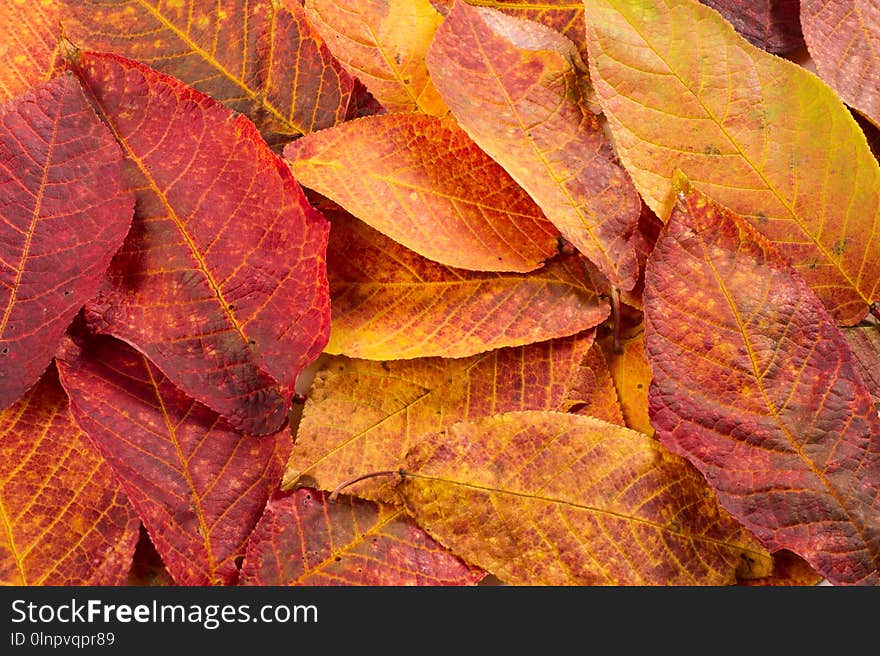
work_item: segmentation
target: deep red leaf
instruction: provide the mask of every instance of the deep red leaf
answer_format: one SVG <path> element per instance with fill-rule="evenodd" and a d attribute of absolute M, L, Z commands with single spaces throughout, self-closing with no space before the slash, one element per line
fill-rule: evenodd
<path fill-rule="evenodd" d="M 66 328 L 81 306 L 94 295 L 114 253 L 119 249 L 131 223 L 135 200 L 123 185 L 120 149 L 88 104 L 75 77 L 64 74 L 7 103 L 0 111 L 0 409 L 10 406 L 40 378 Z"/>
<path fill-rule="evenodd" d="M 91 92 L 94 103 L 122 146 L 128 163 L 126 181 L 138 198 L 132 231 L 113 263 L 99 296 L 85 308 L 91 329 L 116 336 L 138 348 L 186 393 L 227 418 L 234 427 L 247 433 L 268 434 L 277 431 L 286 418 L 297 374 L 321 352 L 329 335 L 329 300 L 324 259 L 328 232 L 327 221 L 311 207 L 284 162 L 270 151 L 250 121 L 182 83 L 138 63 L 110 54 L 79 52 L 71 64 Z"/>
<path fill-rule="evenodd" d="M 271 491 L 276 487 L 291 447 L 289 429 L 264 437 L 244 436 L 234 430 L 214 412 L 187 397 L 139 352 L 111 338 L 99 337 L 64 340 L 58 355 L 60 375 L 71 399 L 71 412 L 82 429 L 88 433 L 132 501 L 174 580 L 179 585 L 233 584 L 239 576 L 234 560 L 243 554 L 248 535 L 256 524 Z"/>
<path fill-rule="evenodd" d="M 786 54 L 805 46 L 800 20 L 800 5 L 798 0 L 699 0 L 704 4 L 718 11 L 727 19 L 742 36 L 758 47 L 776 54 Z"/>

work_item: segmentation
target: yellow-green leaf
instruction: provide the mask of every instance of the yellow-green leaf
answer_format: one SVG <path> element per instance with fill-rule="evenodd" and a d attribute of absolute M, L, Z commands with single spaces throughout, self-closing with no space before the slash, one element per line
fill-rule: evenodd
<path fill-rule="evenodd" d="M 861 319 L 880 292 L 880 169 L 855 121 L 831 89 L 803 68 L 760 50 L 741 38 L 718 13 L 693 0 L 585 0 L 592 82 L 615 139 L 618 154 L 648 205 L 665 220 L 673 205 L 673 174 L 680 168 L 700 191 L 744 216 L 789 259 L 840 323 L 852 324 Z"/>

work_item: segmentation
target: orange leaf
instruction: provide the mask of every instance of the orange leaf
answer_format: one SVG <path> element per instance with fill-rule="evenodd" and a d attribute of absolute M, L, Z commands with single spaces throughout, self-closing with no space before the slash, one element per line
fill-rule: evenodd
<path fill-rule="evenodd" d="M 625 426 L 624 416 L 614 382 L 605 357 L 598 342 L 594 342 L 590 348 L 580 366 L 579 371 L 566 400 L 558 410 L 601 419 L 610 423 Z"/>
<path fill-rule="evenodd" d="M 809 51 L 820 77 L 836 91 L 845 102 L 861 112 L 875 124 L 880 127 L 880 6 L 876 2 L 857 0 L 801 0 L 801 23 Z"/>
<path fill-rule="evenodd" d="M 90 93 L 101 116 L 112 129 L 125 154 L 127 183 L 137 196 L 136 216 L 126 242 L 114 259 L 99 296 L 86 306 L 87 318 L 93 331 L 113 335 L 137 347 L 186 393 L 223 416 L 237 429 L 251 434 L 274 434 L 286 420 L 297 374 L 321 353 L 329 332 L 329 301 L 324 262 L 328 225 L 322 216 L 310 206 L 286 165 L 268 149 L 251 122 L 177 80 L 115 55 L 79 52 L 72 65 Z"/>
<path fill-rule="evenodd" d="M 186 396 L 141 354 L 112 338 L 98 337 L 74 341 L 69 337 L 59 350 L 58 365 L 62 382 L 70 397 L 73 416 L 109 464 L 141 518 L 172 577 L 178 585 L 235 584 L 239 575 L 234 559 L 243 555 L 248 536 L 258 521 L 270 493 L 276 486 L 292 444 L 288 428 L 267 437 L 242 436 L 216 414 Z"/>
<path fill-rule="evenodd" d="M 614 136 L 616 150 L 646 202 L 664 220 L 668 217 L 674 201 L 673 176 L 678 168 L 691 178 L 695 187 L 746 218 L 790 260 L 840 323 L 857 323 L 880 296 L 880 170 L 857 124 L 835 94 L 806 69 L 750 45 L 716 12 L 692 0 L 585 0 L 591 57 L 591 78 Z"/>
<path fill-rule="evenodd" d="M 479 570 L 468 566 L 429 537 L 400 508 L 343 496 L 331 504 L 324 492 L 303 488 L 289 493 L 277 493 L 269 500 L 265 513 L 253 533 L 242 568 L 242 585 L 383 585 L 465 585 L 477 583 L 485 574 Z"/>
<path fill-rule="evenodd" d="M 448 110 L 431 82 L 425 64 L 425 54 L 442 17 L 432 6 L 429 0 L 305 0 L 306 14 L 333 53 L 353 76 L 358 77 L 380 104 L 390 112 L 404 112 L 419 111 L 430 115 L 443 116 Z"/>
<path fill-rule="evenodd" d="M 375 362 L 337 357 L 330 358 L 316 376 L 306 402 L 296 441 L 284 477 L 283 488 L 289 488 L 298 483 L 330 491 L 344 481 L 360 474 L 397 468 L 407 450 L 422 433 L 438 431 L 453 423 L 513 410 L 554 409 L 571 406 L 571 392 L 593 339 L 591 332 L 584 335 L 516 348 L 502 349 L 462 359 L 427 358 L 403 361 Z M 354 495 L 394 503 L 397 499 L 388 481 L 378 478 L 353 485 L 346 491 Z M 584 402 L 578 394 L 573 400 Z"/>
<path fill-rule="evenodd" d="M 0 583 L 7 585 L 119 585 L 125 584 L 138 536 L 139 522 L 123 492 L 114 479 L 111 470 L 94 450 L 87 436 L 78 429 L 67 409 L 68 402 L 53 366 L 21 400 L 0 414 L 0 488 L 0 513 L 5 530 L 0 533 Z"/>
<path fill-rule="evenodd" d="M 537 23 L 514 18 L 490 9 L 476 8 L 458 1 L 438 30 L 427 60 L 432 79 L 460 125 L 481 148 L 494 158 L 535 200 L 549 220 L 618 287 L 628 290 L 634 286 L 639 270 L 629 239 L 636 229 L 641 203 L 626 173 L 616 163 L 597 118 L 586 109 L 582 73 L 584 65 L 572 43 L 553 30 Z"/>
<path fill-rule="evenodd" d="M 737 578 L 769 575 L 773 561 L 748 532 L 720 508 L 698 471 L 642 434 L 589 417 L 561 413 L 532 411 L 507 413 L 450 426 L 446 431 L 424 437 L 407 455 L 398 489 L 407 510 L 430 535 L 459 555 L 512 585 L 713 585 L 734 583 Z"/>
<path fill-rule="evenodd" d="M 76 79 L 67 73 L 20 96 L 0 109 L 0 298 L 0 409 L 8 407 L 36 382 L 50 364 L 54 352 L 67 327 L 84 303 L 95 295 L 113 255 L 119 249 L 129 229 L 134 208 L 134 196 L 125 186 L 122 170 L 123 156 L 110 131 L 103 125 L 89 105 Z"/>
<path fill-rule="evenodd" d="M 623 338 L 620 345 L 621 349 L 619 353 L 614 350 L 612 336 L 605 337 L 600 341 L 619 397 L 626 426 L 650 436 L 655 433 L 648 414 L 648 395 L 652 372 L 644 351 L 644 327 L 639 325 Z"/>
<path fill-rule="evenodd" d="M 284 143 L 297 135 L 333 125 L 343 120 L 349 109 L 354 80 L 341 67 L 311 27 L 299 0 L 232 0 L 221 3 L 186 0 L 163 2 L 156 0 L 59 0 L 65 4 L 62 21 L 67 38 L 83 49 L 108 51 L 129 57 L 175 77 L 252 119 L 271 144 Z"/>
<path fill-rule="evenodd" d="M 568 256 L 548 264 L 544 269 L 528 274 L 478 273 L 453 269 L 422 258 L 342 212 L 327 213 L 333 224 L 327 254 L 333 313 L 331 336 L 325 352 L 379 360 L 392 360 L 431 356 L 462 357 L 502 347 L 517 346 L 578 333 L 600 324 L 608 315 L 608 305 L 583 284 L 584 274 L 575 257 Z"/>
<path fill-rule="evenodd" d="M 845 339 L 816 296 L 768 241 L 738 216 L 696 191 L 681 192 L 675 209 L 648 262 L 645 293 L 646 351 L 654 376 L 650 390 L 650 417 L 662 443 L 691 460 L 706 476 L 724 506 L 771 550 L 793 550 L 833 584 L 880 583 L 880 419 L 862 382 Z"/>
<path fill-rule="evenodd" d="M 286 147 L 283 154 L 291 161 L 294 175 L 301 184 L 327 196 L 379 231 L 429 259 L 456 267 L 475 270 L 527 272 L 535 269 L 557 252 L 558 232 L 527 194 L 455 124 L 416 114 L 391 114 L 360 119 L 299 139 Z"/>
<path fill-rule="evenodd" d="M 61 5 L 55 1 L 9 0 L 0 3 L 0 103 L 19 95 L 41 82 L 47 81 L 52 71 L 59 40 L 55 34 Z"/>

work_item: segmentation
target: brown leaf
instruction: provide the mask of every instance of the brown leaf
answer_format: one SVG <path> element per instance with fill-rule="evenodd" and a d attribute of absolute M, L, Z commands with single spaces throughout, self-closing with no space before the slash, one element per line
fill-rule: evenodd
<path fill-rule="evenodd" d="M 440 585 L 465 585 L 477 583 L 485 575 L 482 571 L 468 566 L 429 537 L 400 509 L 393 506 L 342 496 L 332 504 L 325 493 L 303 487 L 290 493 L 275 493 L 269 501 L 265 513 L 253 533 L 242 568 L 241 581 L 243 585 L 365 585 L 369 586 Z"/>
<path fill-rule="evenodd" d="M 375 362 L 337 357 L 330 358 L 316 376 L 308 395 L 297 437 L 284 477 L 283 487 L 289 488 L 298 483 L 330 491 L 344 481 L 360 474 L 397 468 L 407 450 L 422 433 L 439 431 L 455 422 L 470 420 L 506 411 L 570 407 L 572 388 L 577 383 L 581 365 L 593 341 L 593 333 L 515 348 L 508 348 L 460 359 L 427 358 L 403 361 Z M 397 499 L 389 482 L 382 479 L 373 479 L 348 487 L 347 494 L 394 503 Z"/>
<path fill-rule="evenodd" d="M 258 521 L 270 493 L 276 487 L 292 444 L 288 428 L 267 437 L 242 436 L 206 407 L 187 397 L 140 353 L 110 337 L 66 339 L 59 351 L 58 362 L 62 382 L 70 397 L 73 416 L 109 464 L 141 518 L 172 577 L 178 585 L 234 584 L 239 576 L 235 560 L 243 555 L 249 534 Z"/>
<path fill-rule="evenodd" d="M 460 125 L 481 148 L 494 158 L 533 198 L 566 239 L 590 259 L 615 286 L 628 290 L 634 286 L 639 273 L 635 255 L 629 241 L 638 221 L 641 203 L 625 171 L 617 165 L 597 118 L 586 108 L 582 72 L 585 67 L 572 43 L 553 30 L 535 22 L 514 18 L 490 9 L 472 7 L 458 1 L 437 32 L 427 60 L 433 81 Z"/>
<path fill-rule="evenodd" d="M 558 409 L 564 411 L 597 418 L 613 424 L 625 426 L 624 417 L 620 402 L 613 379 L 601 347 L 595 340 L 581 363 L 578 373 L 565 401 Z"/>
<path fill-rule="evenodd" d="M 559 232 L 521 188 L 454 123 L 416 114 L 390 114 L 353 121 L 297 140 L 283 150 L 298 182 L 337 202 L 369 225 L 423 256 L 446 265 L 470 270 L 527 272 L 539 268 L 545 260 L 556 254 Z"/>
<path fill-rule="evenodd" d="M 250 121 L 183 83 L 130 60 L 108 54 L 78 52 L 71 63 L 123 149 L 127 162 L 126 181 L 137 197 L 135 220 L 123 247 L 115 257 L 100 294 L 85 307 L 91 329 L 120 338 L 139 349 L 187 394 L 225 417 L 236 429 L 253 434 L 275 433 L 286 420 L 296 377 L 323 350 L 329 331 L 329 299 L 324 262 L 328 224 L 308 202 L 284 162 L 270 151 Z"/>
<path fill-rule="evenodd" d="M 713 585 L 734 583 L 737 576 L 762 576 L 770 573 L 773 561 L 748 532 L 719 507 L 701 475 L 684 460 L 665 451 L 657 442 L 633 431 L 589 417 L 561 413 L 532 411 L 509 413 L 453 425 L 443 432 L 425 437 L 407 455 L 398 489 L 407 509 L 427 532 L 458 554 L 512 585 Z"/>
<path fill-rule="evenodd" d="M 125 186 L 122 171 L 122 154 L 110 131 L 102 124 L 89 105 L 75 77 L 67 73 L 24 94 L 0 108 L 0 316 L 0 408 L 7 408 L 37 382 L 48 366 L 65 330 L 84 303 L 94 296 L 114 253 L 119 249 L 128 231 L 134 209 L 134 196 Z"/>
<path fill-rule="evenodd" d="M 575 257 L 564 257 L 530 274 L 470 272 L 441 265 L 417 255 L 343 212 L 327 212 L 333 224 L 327 255 L 333 313 L 331 336 L 325 352 L 379 360 L 393 360 L 432 356 L 463 357 L 507 346 L 518 346 L 581 332 L 600 324 L 608 315 L 608 305 L 583 284 L 584 274 Z"/>
<path fill-rule="evenodd" d="M 40 382 L 15 404 L 0 413 L 0 467 L 0 514 L 5 529 L 0 535 L 0 582 L 5 585 L 121 585 L 125 583 L 138 537 L 139 521 L 109 468 L 74 422 L 68 410 L 68 402 L 53 367 L 46 372 Z"/>
<path fill-rule="evenodd" d="M 696 191 L 683 191 L 648 263 L 645 294 L 646 350 L 654 375 L 650 390 L 650 416 L 661 442 L 694 462 L 717 492 L 721 504 L 758 537 L 769 550 L 789 549 L 801 556 L 833 584 L 868 584 L 880 582 L 880 418 L 858 374 L 848 345 L 819 300 L 771 244 L 741 218 Z"/>

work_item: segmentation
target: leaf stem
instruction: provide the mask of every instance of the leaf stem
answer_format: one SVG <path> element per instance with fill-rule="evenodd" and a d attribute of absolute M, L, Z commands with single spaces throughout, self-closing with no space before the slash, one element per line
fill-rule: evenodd
<path fill-rule="evenodd" d="M 403 470 L 383 470 L 374 472 L 363 474 L 340 483 L 329 495 L 328 500 L 331 503 L 335 503 L 338 496 L 342 490 L 356 483 L 366 479 L 383 476 L 403 476 L 404 474 Z"/>
<path fill-rule="evenodd" d="M 618 354 L 622 353 L 621 340 L 621 311 L 620 290 L 616 287 L 611 287 L 611 306 L 613 326 L 613 351 Z"/>

